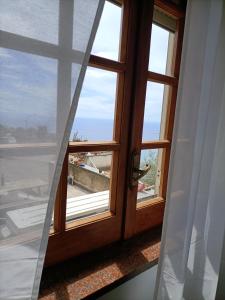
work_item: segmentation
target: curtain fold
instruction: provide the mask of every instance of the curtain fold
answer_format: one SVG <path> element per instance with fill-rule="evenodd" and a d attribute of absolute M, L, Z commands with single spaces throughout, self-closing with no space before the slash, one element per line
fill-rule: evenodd
<path fill-rule="evenodd" d="M 94 38 L 104 5 L 104 0 L 47 0 L 20 0 L 14 1 L 0 0 L 0 141 L 0 299 L 4 300 L 19 299 L 37 299 L 40 281 L 47 244 L 49 229 L 52 222 L 52 214 L 57 187 L 82 84 Z M 75 82 L 71 83 L 72 77 Z"/>
<path fill-rule="evenodd" d="M 216 1 L 188 0 L 181 68 L 181 75 L 179 83 L 177 108 L 173 141 L 166 206 L 164 219 L 161 252 L 155 290 L 155 299 L 161 300 L 166 299 L 204 299 L 208 300 L 215 299 L 220 268 L 225 226 L 225 220 L 224 216 L 225 206 L 224 196 L 225 192 L 225 117 L 225 2 L 221 0 Z"/>

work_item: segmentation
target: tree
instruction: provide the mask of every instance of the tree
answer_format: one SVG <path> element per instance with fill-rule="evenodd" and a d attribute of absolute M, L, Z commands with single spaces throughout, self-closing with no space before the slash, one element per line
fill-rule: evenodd
<path fill-rule="evenodd" d="M 73 141 L 76 142 L 84 142 L 88 140 L 86 139 L 85 139 L 81 136 L 80 136 L 78 131 L 75 131 L 73 135 Z"/>
<path fill-rule="evenodd" d="M 158 154 L 157 150 L 149 150 L 141 162 L 141 168 L 145 167 L 146 165 L 150 165 L 151 167 L 150 171 L 141 179 L 142 182 L 150 186 L 156 185 L 155 184 L 157 174 L 158 166 L 157 167 Z"/>

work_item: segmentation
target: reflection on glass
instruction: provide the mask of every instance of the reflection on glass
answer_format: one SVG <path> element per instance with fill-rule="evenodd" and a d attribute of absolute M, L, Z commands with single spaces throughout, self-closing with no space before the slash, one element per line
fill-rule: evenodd
<path fill-rule="evenodd" d="M 69 156 L 68 177 L 67 194 L 67 200 L 66 219 L 67 221 L 74 220 L 98 214 L 109 210 L 110 207 L 109 198 L 110 180 L 111 174 L 112 152 L 105 151 L 103 152 L 94 152 L 70 153 Z"/>
<path fill-rule="evenodd" d="M 49 189 L 54 171 L 56 155 L 55 144 L 56 131 L 57 89 L 57 60 L 30 54 L 24 52 L 0 48 L 0 87 L 1 91 L 0 108 L 0 218 L 0 239 L 13 237 L 20 233 L 25 232 L 32 229 L 36 230 L 42 226 L 44 221 L 50 191 Z"/>
<path fill-rule="evenodd" d="M 70 137 L 70 141 L 87 141 L 112 140 L 113 138 L 114 113 L 115 105 L 116 85 L 117 77 L 116 73 L 98 69 L 96 68 L 88 67 L 85 77 L 79 101 L 75 119 L 72 129 Z"/>
<path fill-rule="evenodd" d="M 53 209 L 51 221 L 50 229 L 51 231 L 54 227 L 54 209 Z"/>
<path fill-rule="evenodd" d="M 5 144 L 47 142 L 52 142 L 55 137 L 56 124 L 57 94 L 57 60 L 30 54 L 18 51 L 0 48 L 0 87 L 1 91 L 0 128 L 0 144 Z"/>
<path fill-rule="evenodd" d="M 167 106 L 168 98 L 169 87 L 163 84 L 148 82 L 147 87 L 145 105 L 144 119 L 143 130 L 143 135 L 142 140 L 154 140 L 163 139 L 164 137 L 165 126 Z"/>
<path fill-rule="evenodd" d="M 92 54 L 96 55 L 115 60 L 118 60 L 119 49 L 120 35 L 121 12 L 121 8 L 118 6 L 107 1 L 106 1 L 100 22 L 95 39 L 92 50 Z"/>
<path fill-rule="evenodd" d="M 50 43 L 58 44 L 58 34 L 59 12 L 59 0 L 49 1 L 46 5 L 46 0 L 40 0 L 36 1 L 5 1 L 0 4 L 1 7 L 0 12 L 0 29 L 4 31 L 19 35 L 25 37 L 31 38 Z"/>
<path fill-rule="evenodd" d="M 15 236 L 19 233 L 25 232 L 32 228 L 35 230 L 39 228 L 43 223 L 45 217 L 45 213 L 49 196 L 49 185 L 51 181 L 52 168 L 54 168 L 55 155 L 43 155 L 42 150 L 37 148 L 36 150 L 22 148 L 20 151 L 15 149 L 10 156 L 10 151 L 7 149 L 8 157 L 0 157 L 0 195 L 1 199 L 0 212 L 0 239 L 8 238 Z M 0 150 L 4 155 L 4 148 Z M 0 145 L 1 148 L 4 145 Z"/>
<path fill-rule="evenodd" d="M 171 75 L 171 67 L 172 53 L 174 34 L 167 30 L 155 24 L 152 25 L 151 41 L 150 52 L 149 65 L 148 69 L 151 71 L 158 73 L 164 74 Z"/>
<path fill-rule="evenodd" d="M 138 184 L 138 188 L 137 203 L 154 198 L 158 196 L 159 196 L 160 180 L 161 176 L 162 154 L 162 150 L 160 149 L 153 149 L 149 150 L 143 150 L 141 151 L 141 155 L 140 168 L 142 169 L 146 167 L 146 166 L 150 166 L 151 167 L 149 172 L 143 177 L 139 180 Z"/>

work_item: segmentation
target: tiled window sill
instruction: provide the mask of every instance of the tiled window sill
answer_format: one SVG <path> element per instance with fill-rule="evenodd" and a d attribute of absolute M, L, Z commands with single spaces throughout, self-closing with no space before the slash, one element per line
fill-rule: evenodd
<path fill-rule="evenodd" d="M 64 300 L 97 299 L 97 297 L 112 289 L 141 272 L 147 269 L 156 262 L 159 254 L 161 230 L 157 228 L 156 230 L 142 234 L 128 241 L 117 243 L 100 250 L 75 258 L 52 267 L 46 268 L 43 272 L 39 297 L 39 300 Z"/>

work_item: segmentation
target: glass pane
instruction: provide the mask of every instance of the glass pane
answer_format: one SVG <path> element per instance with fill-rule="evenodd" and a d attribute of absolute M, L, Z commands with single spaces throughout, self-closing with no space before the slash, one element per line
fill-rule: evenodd
<path fill-rule="evenodd" d="M 168 100 L 169 86 L 163 84 L 148 82 L 147 86 L 144 117 L 143 131 L 143 135 L 142 140 L 154 140 L 163 139 L 165 135 L 165 126 L 167 107 Z"/>
<path fill-rule="evenodd" d="M 143 177 L 139 180 L 138 184 L 138 188 L 137 203 L 157 197 L 159 194 L 161 176 L 162 160 L 162 151 L 164 150 L 158 149 L 152 149 L 150 150 L 143 150 L 141 151 L 141 155 L 140 168 L 142 169 L 146 167 L 147 166 L 151 166 L 151 168 L 149 172 Z"/>
<path fill-rule="evenodd" d="M 171 66 L 173 45 L 174 37 L 174 33 L 171 32 L 155 24 L 152 25 L 151 41 L 150 52 L 149 65 L 148 69 L 151 71 L 158 73 L 164 74 L 171 75 Z"/>
<path fill-rule="evenodd" d="M 74 123 L 71 132 L 70 141 L 95 141 L 112 140 L 113 138 L 114 112 L 115 108 L 116 86 L 117 80 L 117 75 L 116 73 L 98 69 L 96 68 L 88 67 L 85 77 L 77 110 Z M 74 77 L 76 72 L 73 72 Z"/>
<path fill-rule="evenodd" d="M 0 48 L 0 87 L 1 91 L 0 104 L 0 144 L 32 143 L 51 142 L 55 140 L 57 105 L 57 60 L 14 50 Z"/>
<path fill-rule="evenodd" d="M 47 200 L 49 197 L 49 187 L 55 162 L 55 143 L 56 135 L 57 101 L 57 71 L 58 65 L 57 60 L 14 50 L 0 48 L 0 87 L 1 91 L 0 104 L 0 202 L 0 239 L 12 237 L 16 236 L 33 228 L 36 230 L 44 221 Z"/>
<path fill-rule="evenodd" d="M 69 155 L 68 177 L 67 194 L 67 199 L 66 220 L 69 221 L 94 215 L 110 210 L 109 193 L 111 172 L 112 152 L 105 151 L 103 152 L 93 152 L 71 153 Z"/>
<path fill-rule="evenodd" d="M 26 232 L 32 228 L 37 229 L 43 221 L 44 215 L 45 217 L 46 202 L 49 196 L 49 188 L 50 174 L 52 166 L 49 162 L 55 160 L 55 155 L 43 155 L 41 148 L 40 150 L 37 144 L 35 152 L 24 145 L 20 151 L 12 148 L 7 149 L 6 145 L 0 145 L 1 152 L 4 156 L 4 151 L 8 152 L 8 158 L 6 159 L 0 157 L 0 168 L 1 182 L 0 195 L 1 199 L 0 222 L 0 239 L 3 239 L 16 236 L 20 233 Z"/>
<path fill-rule="evenodd" d="M 107 1 L 106 1 L 100 22 L 95 39 L 92 50 L 92 54 L 107 58 L 114 60 L 118 60 L 120 37 L 121 10 L 120 7 Z"/>
<path fill-rule="evenodd" d="M 23 36 L 54 44 L 58 44 L 58 33 L 59 11 L 59 0 L 49 1 L 46 4 L 46 0 L 32 1 L 34 0 L 20 0 L 16 1 L 0 0 L 0 29 L 4 31 Z"/>

